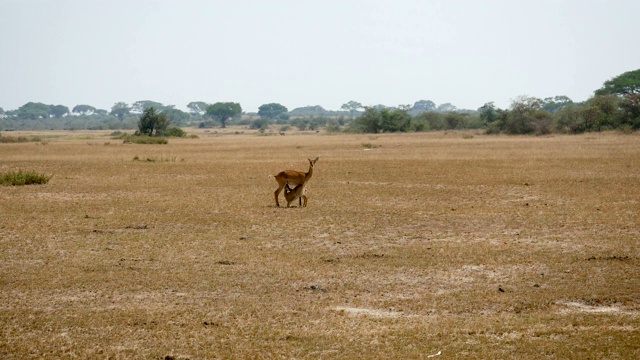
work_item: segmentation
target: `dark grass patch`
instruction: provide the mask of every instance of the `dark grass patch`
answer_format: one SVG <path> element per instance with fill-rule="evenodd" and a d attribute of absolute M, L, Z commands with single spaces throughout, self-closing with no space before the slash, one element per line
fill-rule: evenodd
<path fill-rule="evenodd" d="M 20 170 L 16 171 L 11 171 L 4 173 L 0 174 L 0 185 L 7 186 L 20 186 L 24 185 L 45 184 L 50 180 L 52 176 L 37 173 L 34 171 L 27 171 Z"/>
<path fill-rule="evenodd" d="M 40 137 L 36 136 L 28 136 L 30 137 L 22 136 L 5 136 L 0 134 L 0 143 L 16 143 L 37 142 L 41 142 L 42 140 Z"/>
<path fill-rule="evenodd" d="M 128 135 L 123 138 L 123 143 L 127 144 L 131 143 L 136 144 L 167 144 L 168 140 L 164 137 L 144 136 Z"/>

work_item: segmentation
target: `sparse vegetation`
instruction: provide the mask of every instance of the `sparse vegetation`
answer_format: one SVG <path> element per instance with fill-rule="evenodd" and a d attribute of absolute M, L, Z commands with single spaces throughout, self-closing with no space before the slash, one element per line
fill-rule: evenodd
<path fill-rule="evenodd" d="M 158 162 L 162 163 L 163 162 L 176 162 L 178 158 L 176 156 L 164 157 L 166 156 L 154 157 L 142 157 L 142 158 L 137 155 L 135 155 L 133 159 L 133 161 L 138 162 L 149 162 L 153 163 Z M 184 161 L 184 159 L 180 159 L 179 161 Z"/>
<path fill-rule="evenodd" d="M 366 149 L 373 149 L 381 146 L 382 145 L 378 145 L 370 143 L 363 143 L 360 145 Z"/>
<path fill-rule="evenodd" d="M 0 185 L 5 186 L 21 186 L 25 185 L 46 184 L 52 177 L 47 175 L 38 173 L 34 171 L 19 170 L 17 171 L 9 171 L 4 173 L 0 173 Z"/>
<path fill-rule="evenodd" d="M 136 144 L 167 144 L 168 140 L 163 137 L 152 136 L 132 135 L 127 135 L 123 137 L 123 143 L 127 144 L 131 143 Z"/>
<path fill-rule="evenodd" d="M 101 146 L 86 146 L 86 138 L 61 138 L 51 147 L 0 145 L 0 172 L 27 166 L 55 173 L 55 180 L 42 187 L 0 187 L 0 352 L 5 358 L 260 359 L 266 358 L 419 359 L 442 352 L 436 359 L 638 359 L 640 339 L 639 247 L 640 147 L 637 133 L 627 135 L 614 131 L 583 135 L 529 136 L 478 136 L 465 140 L 460 131 L 399 134 L 350 134 L 327 137 L 290 132 L 286 136 L 256 137 L 257 131 L 234 128 L 190 141 L 172 141 L 169 147 Z M 278 209 L 274 203 L 275 181 L 267 176 L 285 169 L 307 170 L 306 157 L 323 157 L 307 189 L 311 197 L 307 208 Z M 140 159 L 171 159 L 176 153 L 194 161 L 158 163 L 132 162 L 136 152 Z M 364 151 L 363 143 L 382 146 L 380 150 Z"/>
<path fill-rule="evenodd" d="M 41 137 L 39 136 L 12 136 L 2 135 L 0 132 L 0 143 L 15 143 L 36 142 L 43 142 Z"/>

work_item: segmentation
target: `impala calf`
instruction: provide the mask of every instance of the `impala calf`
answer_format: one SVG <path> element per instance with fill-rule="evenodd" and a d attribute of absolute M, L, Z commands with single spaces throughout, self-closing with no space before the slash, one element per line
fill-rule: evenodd
<path fill-rule="evenodd" d="M 297 199 L 301 199 L 301 207 L 307 207 L 308 196 L 306 194 L 305 184 L 300 184 L 292 189 L 287 183 L 285 186 L 285 198 L 287 202 L 287 207 L 291 207 L 289 205 Z"/>
<path fill-rule="evenodd" d="M 320 159 L 317 156 L 314 160 L 308 159 L 309 163 L 309 168 L 308 172 L 304 172 L 293 170 L 286 170 L 281 172 L 273 176 L 278 183 L 278 189 L 274 193 L 276 205 L 278 207 L 280 206 L 278 198 L 280 193 L 285 187 L 287 185 L 305 185 L 313 175 L 313 170 L 315 163 Z M 302 197 L 298 197 L 300 198 L 300 205 L 302 205 Z"/>

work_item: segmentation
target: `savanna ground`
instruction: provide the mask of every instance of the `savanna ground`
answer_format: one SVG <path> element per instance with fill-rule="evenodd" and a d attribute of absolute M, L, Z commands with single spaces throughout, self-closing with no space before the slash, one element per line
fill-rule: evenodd
<path fill-rule="evenodd" d="M 531 137 L 486 136 L 468 133 L 436 133 L 368 136 L 311 134 L 259 137 L 257 133 L 209 132 L 191 129 L 198 139 L 171 139 L 167 145 L 124 144 L 100 132 L 40 132 L 43 142 L 0 145 L 0 172 L 23 169 L 54 175 L 49 184 L 0 188 L 0 355 L 4 358 L 202 359 L 206 358 L 389 359 L 454 358 L 477 359 L 631 359 L 640 357 L 640 136 L 602 133 L 573 136 Z M 308 208 L 275 208 L 273 193 L 278 184 L 269 176 L 285 169 L 308 170 L 307 158 L 320 157 L 308 186 Z"/>

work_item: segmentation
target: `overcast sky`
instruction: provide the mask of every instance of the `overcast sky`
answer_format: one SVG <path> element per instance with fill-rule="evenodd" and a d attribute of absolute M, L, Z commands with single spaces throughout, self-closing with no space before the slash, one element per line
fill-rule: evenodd
<path fill-rule="evenodd" d="M 390 107 L 428 99 L 438 104 L 451 103 L 459 108 L 475 109 L 490 101 L 505 109 L 520 94 L 543 98 L 562 94 L 583 102 L 607 80 L 624 72 L 640 68 L 640 1 L 636 0 L 441 0 L 331 0 L 315 1 L 293 0 L 176 1 L 108 0 L 0 0 L 0 107 L 11 111 L 31 101 L 73 107 L 79 103 L 110 110 L 114 103 L 152 100 L 184 109 L 190 101 L 239 101 L 244 111 L 256 111 L 261 104 L 277 102 L 291 109 L 316 104 L 333 111 L 352 99 L 366 105 L 384 104 Z"/>

